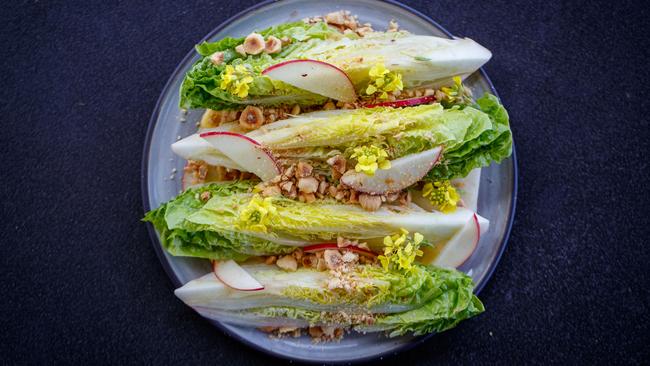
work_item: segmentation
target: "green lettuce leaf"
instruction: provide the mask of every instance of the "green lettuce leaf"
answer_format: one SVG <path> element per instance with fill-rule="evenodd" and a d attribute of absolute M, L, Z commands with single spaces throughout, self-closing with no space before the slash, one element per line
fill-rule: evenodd
<path fill-rule="evenodd" d="M 328 287 L 328 280 L 333 278 L 332 273 L 303 268 L 295 272 L 285 272 L 274 266 L 264 265 L 243 265 L 244 269 L 258 280 L 265 288 L 264 292 L 241 292 L 231 290 L 210 274 L 191 282 L 176 290 L 176 295 L 187 304 L 198 310 L 204 315 L 219 314 L 222 320 L 233 321 L 244 319 L 251 325 L 276 318 L 281 326 L 283 320 L 297 320 L 300 324 L 351 326 L 362 332 L 387 331 L 391 337 L 411 333 L 416 335 L 447 330 L 455 326 L 461 321 L 484 311 L 483 305 L 473 293 L 473 283 L 470 277 L 456 270 L 419 265 L 411 272 L 396 272 L 369 265 L 361 265 L 352 273 L 347 275 L 357 284 L 350 290 Z"/>
<path fill-rule="evenodd" d="M 200 198 L 202 193 L 209 192 L 211 197 L 227 197 L 233 194 L 247 192 L 252 189 L 252 184 L 248 182 L 230 182 L 228 183 L 215 183 L 187 190 L 174 199 L 147 213 L 143 219 L 143 221 L 152 223 L 158 232 L 163 247 L 172 255 L 179 256 L 197 257 L 217 260 L 230 259 L 241 261 L 252 255 L 279 254 L 292 252 L 295 248 L 281 245 L 256 237 L 249 236 L 232 230 L 215 231 L 208 226 L 195 224 L 186 220 L 187 217 L 200 211 L 206 202 Z"/>
<path fill-rule="evenodd" d="M 274 26 L 258 32 L 265 37 L 274 36 L 280 39 L 291 39 L 290 43 L 283 46 L 280 52 L 271 55 L 265 54 L 243 56 L 235 51 L 235 47 L 243 43 L 245 38 L 225 38 L 219 41 L 197 45 L 196 50 L 202 57 L 186 75 L 180 90 L 180 106 L 186 108 L 235 109 L 247 104 L 277 105 L 290 103 L 307 106 L 324 104 L 327 98 L 270 79 L 260 74 L 265 68 L 284 61 L 298 59 L 312 59 L 330 63 L 343 70 L 350 78 L 358 91 L 364 90 L 369 80 L 368 71 L 377 64 L 384 63 L 393 71 L 400 74 L 405 88 L 424 87 L 436 87 L 450 83 L 452 75 L 469 75 L 490 59 L 491 53 L 470 39 L 449 39 L 427 36 L 412 35 L 406 32 L 376 32 L 360 37 L 353 33 L 343 34 L 322 22 L 311 24 L 296 22 Z M 254 78 L 247 98 L 239 98 L 219 88 L 222 73 L 226 65 L 244 65 L 251 71 Z M 208 57 L 215 52 L 223 52 L 224 58 L 220 65 L 213 65 Z"/>
<path fill-rule="evenodd" d="M 216 110 L 235 109 L 242 105 L 253 104 L 273 105 L 287 103 L 306 105 L 323 104 L 326 98 L 291 86 L 281 82 L 272 80 L 260 73 L 267 67 L 283 60 L 289 54 L 312 46 L 316 41 L 339 34 L 324 23 L 319 23 L 312 25 L 301 22 L 294 22 L 271 27 L 258 32 L 265 37 L 274 36 L 280 39 L 287 37 L 292 40 L 291 44 L 283 48 L 281 52 L 271 55 L 263 53 L 259 55 L 249 55 L 245 57 L 235 51 L 235 47 L 243 43 L 245 38 L 225 38 L 217 42 L 209 43 L 205 42 L 196 46 L 197 52 L 203 57 L 194 64 L 192 68 L 186 75 L 181 86 L 180 95 L 180 107 L 185 108 L 208 108 Z M 254 78 L 247 98 L 240 98 L 220 88 L 221 75 L 226 65 L 245 65 L 253 72 Z M 222 65 L 216 66 L 210 61 L 209 56 L 217 51 L 224 52 L 224 59 Z"/>
<path fill-rule="evenodd" d="M 510 156 L 512 152 L 512 135 L 510 130 L 508 113 L 496 96 L 487 93 L 482 97 L 478 99 L 474 107 L 468 107 L 464 109 L 480 110 L 484 115 L 488 116 L 491 123 L 489 127 L 481 131 L 476 130 L 472 133 L 479 136 L 465 140 L 460 144 L 446 148 L 443 154 L 443 160 L 430 171 L 425 180 L 431 180 L 450 179 L 467 176 L 472 169 L 476 168 L 485 167 L 494 162 L 499 163 L 504 159 Z"/>

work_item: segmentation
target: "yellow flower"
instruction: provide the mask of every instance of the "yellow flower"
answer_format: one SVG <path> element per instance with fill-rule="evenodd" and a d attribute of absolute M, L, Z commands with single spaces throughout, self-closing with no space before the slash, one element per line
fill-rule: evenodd
<path fill-rule="evenodd" d="M 450 87 L 442 87 L 441 90 L 446 96 L 449 102 L 453 102 L 458 99 L 462 97 L 464 92 L 462 82 L 461 76 L 453 76 L 454 85 Z"/>
<path fill-rule="evenodd" d="M 262 232 L 266 233 L 268 231 L 266 225 L 269 221 L 277 212 L 276 206 L 275 208 L 272 203 L 273 197 L 268 197 L 263 199 L 260 195 L 256 194 L 252 198 L 250 202 L 240 211 L 239 220 L 241 227 L 249 230 Z"/>
<path fill-rule="evenodd" d="M 431 183 L 426 183 L 423 188 L 422 195 L 430 200 L 433 206 L 440 211 L 445 213 L 449 213 L 454 211 L 460 199 L 460 196 L 452 185 L 448 179 L 444 181 L 438 181 Z"/>
<path fill-rule="evenodd" d="M 369 76 L 374 79 L 379 78 L 389 73 L 390 72 L 385 66 L 383 63 L 377 63 L 376 65 L 372 67 L 369 71 Z"/>
<path fill-rule="evenodd" d="M 388 70 L 383 63 L 377 63 L 375 66 L 371 67 L 368 73 L 369 77 L 369 83 L 365 90 L 366 95 L 371 96 L 379 92 L 379 99 L 388 99 L 388 92 L 398 91 L 403 89 L 402 79 L 402 75 Z"/>
<path fill-rule="evenodd" d="M 243 65 L 237 65 L 233 67 L 232 65 L 227 65 L 221 76 L 220 88 L 229 92 L 241 98 L 247 98 L 250 86 L 254 79 L 248 69 Z"/>
<path fill-rule="evenodd" d="M 372 177 L 377 169 L 388 169 L 392 166 L 388 158 L 388 153 L 384 149 L 374 145 L 365 146 L 354 148 L 351 158 L 358 160 L 355 169 L 358 172 L 363 172 Z"/>
<path fill-rule="evenodd" d="M 419 233 L 415 233 L 411 239 L 408 235 L 410 233 L 404 229 L 400 229 L 400 233 L 392 236 L 386 236 L 384 239 L 384 255 L 380 255 L 378 258 L 383 268 L 386 270 L 392 269 L 397 270 L 411 271 L 416 258 L 423 255 L 423 252 L 419 249 L 419 245 L 423 242 L 423 236 Z"/>

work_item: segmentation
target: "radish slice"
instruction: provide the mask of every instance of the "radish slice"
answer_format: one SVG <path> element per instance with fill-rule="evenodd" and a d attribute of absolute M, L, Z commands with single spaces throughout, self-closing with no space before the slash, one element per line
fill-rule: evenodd
<path fill-rule="evenodd" d="M 216 149 L 208 142 L 201 138 L 199 134 L 194 134 L 178 141 L 171 145 L 172 151 L 176 154 L 187 160 L 199 160 L 204 161 L 210 165 L 217 166 L 223 166 L 227 168 L 247 171 L 242 167 Z"/>
<path fill-rule="evenodd" d="M 481 232 L 481 227 L 478 216 L 475 213 L 473 216 L 457 234 L 450 238 L 439 253 L 437 257 L 433 260 L 432 264 L 443 267 L 456 268 L 460 267 L 472 254 L 476 249 L 480 240 Z"/>
<path fill-rule="evenodd" d="M 265 182 L 272 179 L 281 173 L 280 169 L 276 161 L 270 152 L 265 149 L 256 141 L 246 136 L 240 134 L 229 132 L 213 132 L 200 133 L 200 137 L 204 139 L 214 147 L 243 168 L 243 170 L 251 172 L 259 177 Z"/>
<path fill-rule="evenodd" d="M 425 96 L 419 97 L 414 98 L 390 101 L 373 104 L 363 105 L 367 108 L 372 108 L 381 106 L 388 107 L 403 107 L 424 104 L 432 102 L 436 100 L 434 96 Z"/>
<path fill-rule="evenodd" d="M 310 253 L 331 249 L 335 249 L 348 250 L 361 254 L 372 257 L 376 257 L 377 254 L 367 249 L 362 248 L 355 246 L 340 247 L 335 243 L 321 243 L 307 246 L 303 248 L 303 252 Z"/>
<path fill-rule="evenodd" d="M 241 267 L 233 260 L 229 260 L 225 261 L 213 261 L 213 271 L 216 277 L 227 286 L 233 289 L 241 291 L 256 291 L 263 290 L 264 286 Z"/>
<path fill-rule="evenodd" d="M 333 65 L 325 62 L 313 60 L 291 60 L 268 67 L 261 73 L 272 79 L 279 80 L 295 87 L 344 102 L 354 102 L 357 98 L 356 92 L 353 84 L 345 72 Z"/>
<path fill-rule="evenodd" d="M 378 169 L 372 177 L 362 172 L 358 172 L 351 170 L 345 173 L 340 179 L 342 183 L 358 191 L 373 194 L 382 194 L 401 191 L 423 178 L 429 171 L 439 160 L 441 156 L 442 148 L 438 147 L 432 149 L 393 160 L 389 169 Z"/>

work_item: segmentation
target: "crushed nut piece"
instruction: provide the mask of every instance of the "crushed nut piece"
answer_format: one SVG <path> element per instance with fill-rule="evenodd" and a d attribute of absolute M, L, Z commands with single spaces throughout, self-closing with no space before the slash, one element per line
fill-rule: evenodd
<path fill-rule="evenodd" d="M 215 65 L 220 65 L 222 62 L 223 64 L 224 57 L 224 53 L 222 52 L 214 52 L 210 57 L 210 61 Z"/>
<path fill-rule="evenodd" d="M 285 181 L 279 184 L 279 188 L 280 187 L 282 191 L 289 192 L 291 192 L 292 188 L 294 188 L 293 185 L 294 184 L 293 181 L 288 181 Z"/>
<path fill-rule="evenodd" d="M 323 110 L 332 110 L 336 109 L 336 108 L 335 104 L 331 101 L 329 101 L 322 106 Z"/>
<path fill-rule="evenodd" d="M 398 23 L 393 18 L 389 23 L 388 29 L 387 32 L 394 32 L 398 31 L 399 27 Z"/>
<path fill-rule="evenodd" d="M 256 33 L 250 33 L 245 39 L 243 44 L 243 48 L 246 54 L 257 55 L 263 51 L 265 47 L 265 43 L 264 39 L 260 34 Z"/>
<path fill-rule="evenodd" d="M 205 191 L 201 193 L 200 198 L 204 202 L 209 200 L 211 196 L 211 195 L 210 191 Z"/>
<path fill-rule="evenodd" d="M 313 177 L 304 177 L 306 178 L 301 178 L 299 179 L 297 184 L 299 191 L 307 194 L 316 192 L 318 190 L 319 186 L 319 182 Z"/>
<path fill-rule="evenodd" d="M 245 49 L 243 44 L 241 44 L 237 46 L 236 45 L 235 50 L 236 52 L 245 57 L 247 56 Z"/>
<path fill-rule="evenodd" d="M 313 168 L 310 164 L 302 162 L 298 162 L 297 166 L 296 175 L 297 178 L 309 177 L 312 174 Z"/>
<path fill-rule="evenodd" d="M 264 52 L 270 54 L 276 53 L 280 51 L 282 46 L 282 41 L 276 37 L 274 36 L 269 36 L 266 41 L 265 45 Z"/>
<path fill-rule="evenodd" d="M 291 255 L 286 255 L 276 261 L 276 265 L 280 268 L 284 270 L 291 271 L 296 271 L 297 269 L 297 262 L 295 258 Z"/>
<path fill-rule="evenodd" d="M 206 109 L 202 116 L 201 121 L 200 119 L 199 127 L 203 129 L 216 127 L 226 122 L 236 121 L 238 117 L 239 112 L 232 110 L 223 110 L 217 111 L 210 109 Z"/>
<path fill-rule="evenodd" d="M 338 250 L 328 249 L 323 252 L 323 256 L 325 260 L 325 263 L 328 269 L 335 269 L 339 267 L 343 264 L 342 257 L 339 251 Z"/>
<path fill-rule="evenodd" d="M 274 185 L 272 186 L 268 186 L 264 188 L 262 192 L 262 196 L 266 197 L 277 196 L 282 194 L 279 186 Z"/>
<path fill-rule="evenodd" d="M 293 115 L 297 115 L 300 114 L 301 110 L 300 105 L 296 104 L 297 105 L 294 105 L 291 111 L 292 116 Z"/>
<path fill-rule="evenodd" d="M 366 194 L 364 193 L 359 195 L 358 199 L 361 206 L 361 207 L 367 211 L 376 211 L 381 206 L 382 200 L 380 196 Z"/>
<path fill-rule="evenodd" d="M 271 265 L 276 263 L 277 259 L 277 256 L 267 256 L 265 260 L 265 264 Z"/>
<path fill-rule="evenodd" d="M 252 106 L 247 106 L 242 112 L 239 119 L 239 123 L 241 127 L 249 130 L 256 129 L 263 125 L 265 120 L 262 109 L 260 107 Z"/>

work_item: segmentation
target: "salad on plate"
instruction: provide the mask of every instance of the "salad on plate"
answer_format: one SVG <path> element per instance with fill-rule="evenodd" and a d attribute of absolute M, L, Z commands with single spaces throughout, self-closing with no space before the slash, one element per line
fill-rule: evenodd
<path fill-rule="evenodd" d="M 147 213 L 144 220 L 154 225 L 165 250 L 171 255 L 209 259 L 213 270 L 175 290 L 176 296 L 203 316 L 217 321 L 254 327 L 276 335 L 300 335 L 303 331 L 317 341 L 338 340 L 347 332 L 381 332 L 391 337 L 409 334 L 419 335 L 446 330 L 484 311 L 483 303 L 473 294 L 474 285 L 470 276 L 457 269 L 475 252 L 481 237 L 489 228 L 489 220 L 476 213 L 481 168 L 511 156 L 512 141 L 507 112 L 494 94 L 476 96 L 462 81 L 488 61 L 492 53 L 471 39 L 452 39 L 410 34 L 392 21 L 386 31 L 377 31 L 344 10 L 325 15 L 254 31 L 244 37 L 197 44 L 199 59 L 186 74 L 180 90 L 180 108 L 206 109 L 195 133 L 170 145 L 174 153 L 188 161 L 183 172 L 183 191 L 176 197 Z"/>

